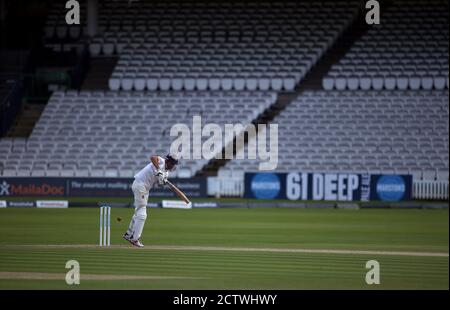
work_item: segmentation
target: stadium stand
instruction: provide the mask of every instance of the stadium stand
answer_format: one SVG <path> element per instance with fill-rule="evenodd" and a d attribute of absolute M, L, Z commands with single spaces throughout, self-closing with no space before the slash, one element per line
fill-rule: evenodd
<path fill-rule="evenodd" d="M 281 94 L 288 93 L 295 97 L 271 122 L 279 124 L 279 171 L 295 170 L 328 172 L 409 173 L 417 180 L 448 180 L 448 1 L 410 1 L 396 0 L 387 2 L 381 24 L 363 28 L 336 58 L 328 61 L 329 66 L 337 60 L 330 70 L 326 69 L 317 81 L 322 82 L 323 90 L 305 87 L 308 73 L 321 62 L 324 54 L 339 43 L 342 34 L 363 17 L 360 2 L 320 1 L 270 2 L 174 2 L 99 1 L 99 34 L 88 41 L 91 59 L 114 56 L 110 62 L 115 66 L 108 80 L 109 92 L 101 90 L 54 92 L 29 139 L 0 139 L 0 170 L 6 176 L 130 176 L 145 164 L 150 153 L 166 154 L 170 144 L 168 129 L 174 122 L 191 124 L 193 114 L 200 114 L 205 122 L 224 123 L 251 122 L 276 103 Z M 86 38 L 86 25 L 69 27 L 60 20 L 62 7 L 50 13 L 45 30 L 45 38 L 50 45 L 60 46 L 60 40 L 82 40 Z M 218 172 L 219 176 L 242 178 L 244 172 L 256 170 L 258 162 L 243 160 L 230 160 Z M 185 160 L 177 175 L 188 177 L 200 172 L 208 160 Z"/>
<path fill-rule="evenodd" d="M 135 170 L 147 164 L 149 154 L 166 154 L 173 139 L 170 135 L 170 127 L 175 123 L 192 124 L 192 115 L 201 115 L 203 124 L 213 122 L 220 124 L 241 122 L 249 123 L 276 100 L 276 92 L 166 92 L 162 93 L 132 92 L 95 92 L 83 91 L 54 92 L 29 139 L 0 139 L 1 160 L 4 164 L 3 175 L 17 176 L 132 176 Z M 177 174 L 181 177 L 190 177 L 208 161 L 204 159 L 183 161 L 183 166 Z"/>
<path fill-rule="evenodd" d="M 337 172 L 386 173 L 412 174 L 415 179 L 448 180 L 448 165 L 449 129 L 448 125 L 449 109 L 448 103 L 449 97 L 448 91 L 369 91 L 347 92 L 329 91 L 306 91 L 295 100 L 272 121 L 279 126 L 279 161 L 277 171 L 313 171 Z M 258 160 L 231 160 L 219 171 L 219 175 L 231 175 L 233 171 L 258 171 Z"/>
<path fill-rule="evenodd" d="M 120 58 L 109 81 L 109 89 L 114 90 L 239 90 L 292 90 L 352 21 L 358 12 L 356 3 L 324 2 L 248 3 L 187 3 L 168 4 L 162 3 L 140 3 L 130 6 L 125 2 L 115 2 L 109 1 L 100 6 L 100 27 L 102 34 L 93 39 L 90 45 L 90 51 L 92 56 L 119 54 Z"/>
<path fill-rule="evenodd" d="M 66 16 L 67 10 L 63 4 L 55 2 L 52 6 L 48 13 L 47 19 L 45 23 L 44 30 L 44 38 L 47 42 L 58 41 L 61 43 L 61 40 L 65 40 L 70 41 L 78 40 L 82 38 L 87 35 L 87 26 L 86 28 L 87 13 L 84 5 L 79 5 L 80 11 L 80 21 L 81 25 L 74 24 L 70 25 L 67 24 L 65 18 L 61 18 L 61 16 Z"/>
<path fill-rule="evenodd" d="M 347 55 L 334 65 L 329 73 L 323 80 L 323 89 L 352 90 L 378 90 L 382 89 L 393 90 L 444 89 L 449 87 L 449 76 L 448 49 L 449 45 L 448 16 L 449 8 L 447 0 L 430 1 L 395 1 L 383 11 L 381 24 L 369 29 L 362 39 L 355 43 Z"/>

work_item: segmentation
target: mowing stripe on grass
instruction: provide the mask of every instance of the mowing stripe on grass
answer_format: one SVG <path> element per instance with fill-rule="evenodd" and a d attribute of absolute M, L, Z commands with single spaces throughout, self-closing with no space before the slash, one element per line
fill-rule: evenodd
<path fill-rule="evenodd" d="M 202 279 L 197 277 L 188 277 L 166 276 L 146 276 L 124 275 L 98 274 L 82 274 L 81 276 L 82 280 L 110 281 L 119 280 L 154 280 L 187 279 Z M 64 274 L 53 273 L 31 272 L 0 272 L 0 279 L 5 280 L 11 279 L 34 280 L 60 280 L 65 279 L 66 275 Z"/>
<path fill-rule="evenodd" d="M 449 253 L 439 252 L 422 252 L 400 251 L 387 251 L 365 250 L 332 249 L 304 249 L 282 248 L 260 248 L 238 247 L 234 247 L 198 246 L 187 246 L 165 245 L 151 245 L 144 248 L 133 248 L 140 251 L 145 250 L 168 250 L 183 251 L 187 250 L 198 251 L 226 251 L 249 252 L 259 252 L 282 253 L 298 253 L 321 254 L 334 254 L 357 255 L 375 255 L 398 256 L 432 257 L 449 257 Z M 61 244 L 57 245 L 0 245 L 0 248 L 28 247 L 47 248 L 98 248 L 98 245 L 86 244 L 74 244 L 66 245 Z M 107 248 L 120 249 L 132 249 L 132 247 L 125 245 L 114 245 Z"/>

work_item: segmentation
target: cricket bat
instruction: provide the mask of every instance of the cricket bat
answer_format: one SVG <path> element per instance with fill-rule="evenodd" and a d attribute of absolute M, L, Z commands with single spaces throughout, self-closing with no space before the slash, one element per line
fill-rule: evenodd
<path fill-rule="evenodd" d="M 177 196 L 187 204 L 191 203 L 190 202 L 190 201 L 182 191 L 180 190 L 173 184 L 168 180 L 167 180 L 166 184 L 168 184 L 173 191 L 174 191 Z"/>

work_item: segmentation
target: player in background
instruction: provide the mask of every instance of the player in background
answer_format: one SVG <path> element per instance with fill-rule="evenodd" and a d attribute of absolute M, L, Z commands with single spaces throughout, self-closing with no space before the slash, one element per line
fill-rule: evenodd
<path fill-rule="evenodd" d="M 169 154 L 164 158 L 157 156 L 151 156 L 151 162 L 141 170 L 134 176 L 135 179 L 132 185 L 132 189 L 134 196 L 134 201 L 135 211 L 130 223 L 129 228 L 123 236 L 124 239 L 128 241 L 133 245 L 139 247 L 144 247 L 140 239 L 147 216 L 147 204 L 150 190 L 156 185 L 163 186 L 166 184 L 169 172 L 171 172 L 175 170 L 178 163 L 178 157 L 174 154 Z"/>

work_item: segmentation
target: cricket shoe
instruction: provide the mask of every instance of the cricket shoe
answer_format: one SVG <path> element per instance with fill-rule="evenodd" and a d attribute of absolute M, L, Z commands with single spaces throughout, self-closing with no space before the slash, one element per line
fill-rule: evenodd
<path fill-rule="evenodd" d="M 132 239 L 132 235 L 131 237 L 128 233 L 124 233 L 123 235 L 123 239 L 127 241 L 130 241 Z"/>
<path fill-rule="evenodd" d="M 126 232 L 123 236 L 123 238 L 129 242 L 133 245 L 137 247 L 144 247 L 144 246 L 140 240 L 139 239 L 137 240 L 133 240 L 131 236 L 129 236 Z"/>

